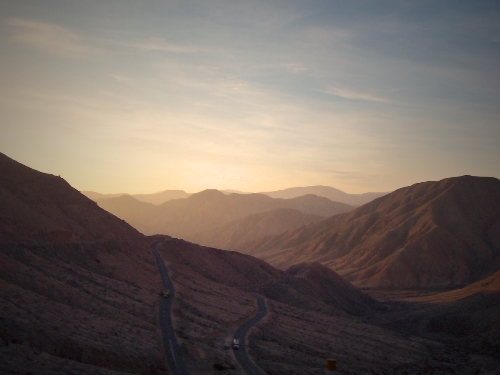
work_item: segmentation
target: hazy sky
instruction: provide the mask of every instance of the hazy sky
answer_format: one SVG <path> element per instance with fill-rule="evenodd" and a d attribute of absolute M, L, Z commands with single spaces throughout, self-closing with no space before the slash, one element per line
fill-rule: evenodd
<path fill-rule="evenodd" d="M 466 174 L 500 177 L 500 1 L 331 1 L 226 1 L 32 0 L 0 0 L 0 152 L 37 170 L 61 176 L 77 189 L 102 192 L 150 193 L 172 188 L 195 192 L 208 188 L 265 191 L 295 186 L 330 185 L 347 192 L 386 191 L 419 182 Z"/>

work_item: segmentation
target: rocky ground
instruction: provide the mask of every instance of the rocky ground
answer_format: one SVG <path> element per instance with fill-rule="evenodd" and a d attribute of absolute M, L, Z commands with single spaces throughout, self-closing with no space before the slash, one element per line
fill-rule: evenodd
<path fill-rule="evenodd" d="M 119 372 L 148 374 L 165 373 L 161 343 L 158 333 L 157 323 L 160 282 L 148 243 L 129 244 L 115 243 L 41 244 L 20 244 L 2 245 L 0 254 L 2 269 L 0 281 L 0 373 L 38 374 L 48 373 L 52 374 L 65 373 L 71 368 L 71 373 L 96 373 L 109 374 Z"/>
<path fill-rule="evenodd" d="M 257 364 L 269 374 L 322 374 L 325 360 L 332 357 L 338 361 L 338 371 L 345 374 L 500 374 L 496 335 L 500 303 L 495 299 L 496 279 L 488 281 L 491 294 L 476 301 L 477 287 L 443 293 L 437 290 L 421 291 L 390 291 L 367 289 L 364 294 L 339 280 L 338 276 L 317 266 L 303 266 L 291 273 L 277 270 L 257 259 L 242 254 L 201 247 L 181 240 L 168 239 L 159 249 L 177 290 L 173 313 L 177 335 L 191 374 L 214 375 L 213 364 L 227 364 L 235 367 L 224 372 L 229 375 L 243 374 L 229 348 L 234 329 L 255 314 L 257 305 L 251 293 L 259 293 L 265 297 L 269 313 L 251 332 L 247 339 L 250 354 Z M 132 242 L 84 242 L 68 244 L 18 244 L 2 245 L 0 253 L 1 274 L 0 282 L 0 373 L 11 374 L 167 374 L 157 322 L 161 286 L 150 244 L 158 239 L 150 239 Z M 328 285 L 329 296 L 310 292 L 318 285 Z"/>
<path fill-rule="evenodd" d="M 314 297 L 302 307 L 298 303 L 297 290 L 283 287 L 294 283 L 276 282 L 280 275 L 269 275 L 266 285 L 244 284 L 248 274 L 253 272 L 250 265 L 246 268 L 239 268 L 240 277 L 224 279 L 225 267 L 228 274 L 234 272 L 234 262 L 229 257 L 211 258 L 209 253 L 185 249 L 181 256 L 179 247 L 167 245 L 162 250 L 178 292 L 174 310 L 177 331 L 192 373 L 199 374 L 214 374 L 212 367 L 214 363 L 227 363 L 235 366 L 235 370 L 227 370 L 226 374 L 242 374 L 229 348 L 232 333 L 237 326 L 254 314 L 257 305 L 249 292 L 255 291 L 265 295 L 269 313 L 252 331 L 248 338 L 249 352 L 257 364 L 269 374 L 323 374 L 323 368 L 326 358 L 337 358 L 339 372 L 345 374 L 500 374 L 499 359 L 494 353 L 477 350 L 442 332 L 432 332 L 425 329 L 407 329 L 413 324 L 426 321 L 423 317 L 435 310 L 429 310 L 430 303 L 407 300 L 418 296 L 414 291 L 390 292 L 370 290 L 380 302 L 354 314 L 344 314 Z M 206 273 L 188 259 L 202 259 L 212 272 Z M 437 295 L 436 291 L 427 291 L 422 295 Z"/>

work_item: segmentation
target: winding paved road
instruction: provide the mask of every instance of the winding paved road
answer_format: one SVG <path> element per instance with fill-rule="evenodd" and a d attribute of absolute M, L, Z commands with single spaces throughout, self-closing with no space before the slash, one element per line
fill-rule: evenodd
<path fill-rule="evenodd" d="M 156 249 L 157 243 L 150 247 L 156 259 L 164 290 L 169 290 L 170 294 L 168 298 L 162 298 L 159 305 L 159 321 L 163 344 L 169 370 L 174 375 L 189 375 L 182 357 L 175 333 L 171 318 L 172 303 L 175 296 L 175 291 L 166 269 L 164 262 L 160 255 Z M 256 314 L 249 320 L 240 326 L 235 332 L 233 338 L 239 340 L 239 350 L 233 350 L 234 355 L 245 373 L 248 375 L 265 375 L 266 373 L 256 365 L 249 357 L 246 348 L 245 338 L 252 327 L 256 324 L 267 314 L 267 310 L 264 299 L 260 295 L 252 294 L 257 301 L 258 307 Z"/>
<path fill-rule="evenodd" d="M 168 298 L 162 298 L 159 305 L 159 321 L 165 354 L 167 358 L 167 365 L 169 368 L 169 372 L 174 375 L 189 375 L 182 357 L 175 333 L 171 318 L 171 313 L 172 303 L 175 296 L 175 291 L 172 283 L 169 277 L 163 260 L 156 249 L 157 244 L 154 244 L 151 249 L 156 258 L 156 259 L 164 290 L 169 290 L 170 294 Z"/>
<path fill-rule="evenodd" d="M 233 339 L 238 339 L 240 344 L 239 346 L 239 350 L 232 350 L 235 356 L 240 365 L 247 375 L 265 375 L 266 373 L 251 361 L 247 353 L 245 340 L 246 336 L 251 328 L 256 324 L 267 314 L 267 310 L 264 299 L 260 295 L 252 294 L 257 300 L 258 304 L 258 308 L 255 316 L 246 322 L 237 329 L 234 334 Z"/>

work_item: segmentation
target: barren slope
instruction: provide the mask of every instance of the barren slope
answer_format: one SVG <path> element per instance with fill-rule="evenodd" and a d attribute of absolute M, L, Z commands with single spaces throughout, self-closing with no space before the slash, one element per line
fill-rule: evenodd
<path fill-rule="evenodd" d="M 241 254 L 202 247 L 174 239 L 165 242 L 159 250 L 167 262 L 178 293 L 174 306 L 177 332 L 188 359 L 189 368 L 196 374 L 212 374 L 212 364 L 226 362 L 236 366 L 235 374 L 241 373 L 229 349 L 233 330 L 254 314 L 257 305 L 249 292 L 257 292 L 265 297 L 269 312 L 262 322 L 251 331 L 248 340 L 250 353 L 255 362 L 269 374 L 323 374 L 324 359 L 334 357 L 339 361 L 339 371 L 344 374 L 370 374 L 421 373 L 446 374 L 491 370 L 496 358 L 493 354 L 475 355 L 471 348 L 452 342 L 444 345 L 447 335 L 441 332 L 430 335 L 427 331 L 398 332 L 401 318 L 406 321 L 415 310 L 404 311 L 405 305 L 389 303 L 376 303 L 330 270 L 318 264 L 298 265 L 286 272 L 276 270 L 260 260 Z M 375 324 L 371 323 L 377 316 L 384 317 Z"/>
<path fill-rule="evenodd" d="M 116 242 L 101 243 L 25 244 L 19 243 L 0 246 L 0 373 L 5 374 L 30 371 L 39 374 L 57 374 L 76 373 L 78 368 L 83 373 L 110 373 L 115 370 L 129 373 L 164 372 L 163 356 L 157 325 L 157 304 L 160 288 L 155 264 L 149 254 L 149 243 L 145 240 L 137 240 L 132 244 Z"/>
<path fill-rule="evenodd" d="M 140 233 L 111 214 L 101 209 L 91 200 L 84 196 L 60 177 L 38 172 L 15 161 L 0 153 L 0 205 L 2 209 L 0 213 L 0 241 L 26 239 L 47 239 L 63 241 L 74 239 L 111 239 L 141 237 Z"/>
<path fill-rule="evenodd" d="M 156 319 L 160 285 L 155 262 L 149 248 L 151 242 L 127 224 L 105 211 L 71 187 L 61 178 L 35 171 L 1 155 L 0 160 L 0 196 L 2 209 L 0 221 L 0 374 L 56 374 L 79 373 L 113 374 L 117 372 L 136 373 L 165 373 Z"/>
<path fill-rule="evenodd" d="M 317 223 L 241 246 L 239 250 L 259 257 L 278 267 L 285 268 L 295 263 L 315 261 L 327 265 L 358 285 L 375 287 L 408 288 L 435 286 L 445 287 L 465 285 L 481 279 L 500 269 L 500 181 L 496 179 L 466 176 L 434 182 L 422 183 L 398 190 L 345 214 L 336 216 Z"/>

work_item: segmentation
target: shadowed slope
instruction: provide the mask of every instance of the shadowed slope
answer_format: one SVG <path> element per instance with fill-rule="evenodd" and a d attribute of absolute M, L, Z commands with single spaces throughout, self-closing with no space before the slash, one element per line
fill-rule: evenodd
<path fill-rule="evenodd" d="M 290 267 L 286 272 L 290 275 L 294 276 L 293 280 L 297 281 L 297 288 L 312 298 L 324 301 L 354 315 L 359 315 L 365 313 L 366 307 L 374 304 L 373 299 L 359 290 L 346 280 L 327 267 L 317 263 L 302 263 Z"/>
<path fill-rule="evenodd" d="M 2 209 L 0 213 L 0 240 L 39 239 L 66 241 L 73 239 L 113 239 L 125 237 L 130 238 L 142 236 L 137 231 L 111 214 L 101 209 L 92 201 L 73 188 L 62 178 L 36 171 L 0 154 L 0 205 Z"/>
<path fill-rule="evenodd" d="M 249 334 L 248 345 L 252 359 L 269 374 L 319 374 L 323 372 L 324 360 L 334 354 L 339 361 L 339 372 L 352 374 L 447 373 L 468 373 L 482 367 L 478 361 L 462 357 L 463 350 L 456 347 L 447 347 L 438 341 L 443 334 L 439 333 L 430 339 L 407 335 L 381 327 L 392 323 L 392 308 L 399 314 L 406 305 L 381 304 L 359 291 L 331 270 L 318 264 L 304 264 L 293 266 L 286 272 L 274 269 L 262 261 L 243 254 L 202 247 L 176 239 L 165 241 L 158 249 L 168 265 L 176 290 L 176 299 L 173 309 L 177 321 L 176 328 L 180 342 L 193 373 L 211 373 L 213 363 L 234 363 L 231 355 L 222 348 L 229 348 L 234 330 L 255 313 L 256 305 L 251 293 L 257 293 L 265 297 L 269 313 Z M 385 318 L 379 326 L 368 323 L 375 314 Z M 485 361 L 495 360 L 488 357 Z"/>
<path fill-rule="evenodd" d="M 398 288 L 409 288 L 433 286 L 454 286 L 467 284 L 488 276 L 500 268 L 500 181 L 496 179 L 465 176 L 434 182 L 422 183 L 398 190 L 345 214 L 336 216 L 317 223 L 241 246 L 239 250 L 258 256 L 274 265 L 284 268 L 294 263 L 316 261 L 328 266 L 358 285 Z"/>
<path fill-rule="evenodd" d="M 165 373 L 156 320 L 159 283 L 156 267 L 150 249 L 151 239 L 147 239 L 126 223 L 103 210 L 60 178 L 33 170 L 4 156 L 0 155 L 0 258 L 0 373 L 5 374 L 86 374 L 115 374 L 119 371 L 130 373 Z"/>
<path fill-rule="evenodd" d="M 186 272 L 195 273 L 202 277 L 224 285 L 242 288 L 248 291 L 258 292 L 266 296 L 288 304 L 303 307 L 312 306 L 333 313 L 343 315 L 347 312 L 357 314 L 364 314 L 377 305 L 376 301 L 356 288 L 333 271 L 319 264 L 299 265 L 286 272 L 276 269 L 259 259 L 236 252 L 208 248 L 189 243 L 183 240 L 173 239 L 165 243 L 164 248 L 168 248 L 170 255 L 168 259 L 176 267 L 187 267 Z"/>
<path fill-rule="evenodd" d="M 322 220 L 325 217 L 309 214 L 305 214 L 297 210 L 283 208 L 256 214 L 252 214 L 238 220 L 229 223 L 219 230 L 215 231 L 211 236 L 206 238 L 204 242 L 210 246 L 222 249 L 235 249 L 241 244 L 258 238 L 280 233 L 290 229 Z"/>
<path fill-rule="evenodd" d="M 451 340 L 466 347 L 471 351 L 494 357 L 497 364 L 497 371 L 500 370 L 500 270 L 491 276 L 462 288 L 446 292 L 414 297 L 405 299 L 406 310 L 392 315 L 388 314 L 379 317 L 385 324 L 389 320 L 397 322 L 393 325 L 399 330 L 406 330 L 412 334 L 425 335 L 429 337 L 444 336 L 447 340 Z M 489 373 L 497 373 L 493 371 Z"/>

